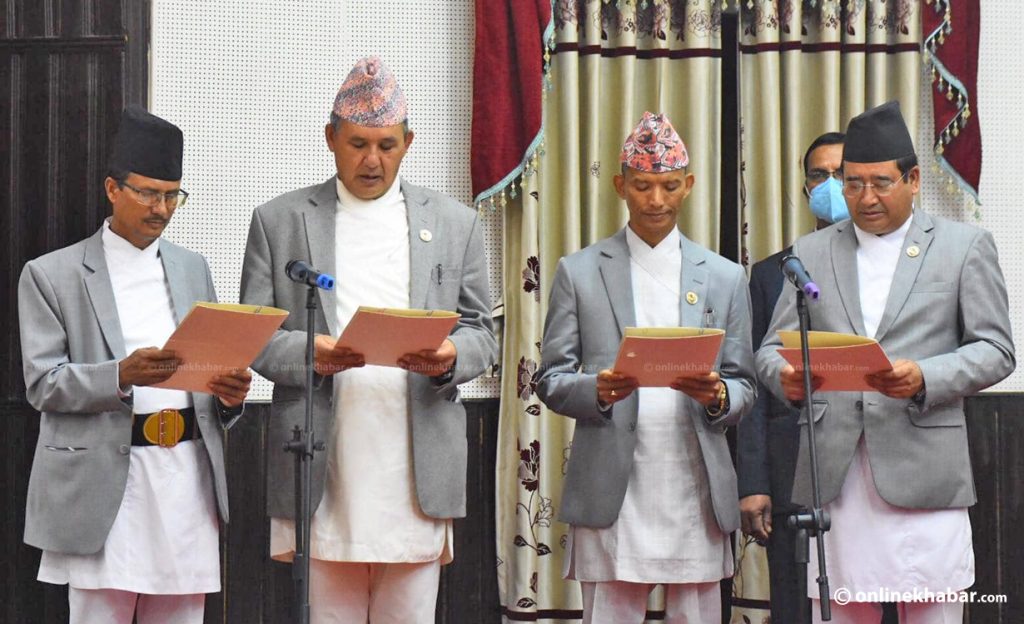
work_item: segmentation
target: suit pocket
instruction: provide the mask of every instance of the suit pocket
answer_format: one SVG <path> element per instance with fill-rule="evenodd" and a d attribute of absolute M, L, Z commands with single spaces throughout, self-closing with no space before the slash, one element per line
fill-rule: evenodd
<path fill-rule="evenodd" d="M 814 399 L 813 404 L 814 421 L 817 425 L 823 418 L 828 410 L 828 401 L 823 399 Z M 803 426 L 807 424 L 805 411 L 801 406 L 799 420 L 799 424 Z"/>
<path fill-rule="evenodd" d="M 440 285 L 446 283 L 460 283 L 462 276 L 462 267 L 459 265 L 444 265 L 438 264 L 432 269 L 431 278 L 434 284 Z"/>

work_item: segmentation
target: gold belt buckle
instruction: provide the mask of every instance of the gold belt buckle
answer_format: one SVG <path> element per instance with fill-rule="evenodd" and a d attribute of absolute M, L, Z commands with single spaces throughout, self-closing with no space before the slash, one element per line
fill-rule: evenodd
<path fill-rule="evenodd" d="M 143 426 L 143 435 L 149 443 L 165 448 L 175 447 L 184 435 L 185 419 L 178 409 L 164 409 L 148 416 Z"/>

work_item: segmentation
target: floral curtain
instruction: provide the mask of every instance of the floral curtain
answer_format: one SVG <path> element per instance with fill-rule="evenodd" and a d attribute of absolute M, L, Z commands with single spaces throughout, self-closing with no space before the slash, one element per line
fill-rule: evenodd
<path fill-rule="evenodd" d="M 554 3 L 554 50 L 550 62 L 551 90 L 546 93 L 543 109 L 545 133 L 542 152 L 534 170 L 528 168 L 520 188 L 511 194 L 504 213 L 505 320 L 501 416 L 497 466 L 497 534 L 499 594 L 505 621 L 578 621 L 582 614 L 578 583 L 562 581 L 567 526 L 556 520 L 573 431 L 572 420 L 547 411 L 535 394 L 548 284 L 558 259 L 615 232 L 625 224 L 628 212 L 613 190 L 612 178 L 619 170 L 618 155 L 623 141 L 646 110 L 666 113 L 686 143 L 697 182 L 680 215 L 680 227 L 691 238 L 714 249 L 717 245 L 720 192 L 719 168 L 721 0 L 559 0 Z M 657 617 L 661 598 L 652 596 L 651 615 Z"/>

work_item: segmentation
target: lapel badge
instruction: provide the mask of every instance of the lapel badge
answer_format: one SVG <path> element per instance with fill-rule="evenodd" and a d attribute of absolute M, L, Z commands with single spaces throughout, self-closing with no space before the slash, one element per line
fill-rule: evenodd
<path fill-rule="evenodd" d="M 420 239 L 424 242 L 430 242 L 432 239 L 432 233 L 426 229 L 422 229 L 419 233 Z"/>
<path fill-rule="evenodd" d="M 698 295 L 693 291 L 688 291 L 685 296 L 687 303 L 691 305 L 695 305 L 698 301 Z"/>
<path fill-rule="evenodd" d="M 920 248 L 916 245 L 912 245 L 907 248 L 906 252 L 907 256 L 913 258 L 917 257 L 920 253 Z"/>

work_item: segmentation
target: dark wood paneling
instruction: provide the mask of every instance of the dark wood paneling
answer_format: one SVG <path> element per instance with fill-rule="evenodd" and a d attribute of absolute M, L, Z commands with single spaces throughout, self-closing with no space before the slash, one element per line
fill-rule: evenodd
<path fill-rule="evenodd" d="M 0 104 L 0 140 L 5 146 L 0 161 L 0 217 L 2 313 L 8 321 L 0 330 L 0 364 L 5 374 L 0 375 L 0 399 L 13 400 L 23 396 L 16 317 L 16 284 L 25 261 L 75 242 L 93 233 L 109 211 L 102 188 L 103 169 L 121 111 L 126 103 L 144 103 L 148 78 L 149 0 L 7 0 L 0 3 L 0 83 L 4 88 Z"/>
<path fill-rule="evenodd" d="M 1024 552 L 1024 537 L 1019 529 L 1024 505 L 1024 395 L 991 395 L 968 399 L 968 428 L 973 466 L 979 502 L 970 510 L 976 562 L 976 583 L 971 589 L 979 594 L 1006 595 L 1007 603 L 968 604 L 966 621 L 972 624 L 1007 624 L 1024 622 L 1024 602 L 1020 593 L 1024 585 L 1024 566 L 1019 553 Z"/>
<path fill-rule="evenodd" d="M 495 476 L 499 406 L 498 400 L 467 402 L 467 431 L 469 450 L 467 489 L 467 518 L 455 521 L 455 561 L 442 569 L 441 585 L 439 590 L 437 624 L 457 624 L 472 623 L 487 624 L 501 622 L 496 571 Z"/>
<path fill-rule="evenodd" d="M 207 622 L 261 622 L 265 605 L 263 593 L 257 589 L 263 587 L 268 567 L 269 524 L 265 514 L 266 488 L 266 424 L 270 413 L 269 404 L 247 406 L 247 414 L 228 432 L 226 454 L 228 465 L 228 477 L 231 520 L 225 532 L 223 572 L 226 579 L 222 613 L 225 620 L 207 618 Z"/>
<path fill-rule="evenodd" d="M 35 582 L 40 552 L 23 544 L 25 497 L 33 450 L 38 434 L 38 414 L 25 404 L 17 318 L 17 281 L 25 261 L 80 240 L 95 231 L 108 211 L 101 184 L 102 168 L 124 103 L 144 103 L 148 78 L 149 0 L 0 0 L 0 191 L 0 394 L 0 438 L 5 443 L 0 468 L 3 507 L 0 513 L 0 572 L 3 584 L 0 620 L 13 624 L 43 624 L 68 622 L 67 588 Z"/>
<path fill-rule="evenodd" d="M 0 535 L 2 539 L 0 550 L 0 568 L 3 602 L 0 611 L 6 624 L 38 623 L 43 624 L 68 622 L 67 587 L 41 583 L 35 580 L 41 552 L 23 543 L 25 501 L 32 456 L 38 433 L 38 413 L 22 402 L 0 402 L 0 439 L 4 440 L 3 461 L 0 476 L 2 480 L 2 511 L 0 517 Z"/>

